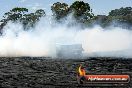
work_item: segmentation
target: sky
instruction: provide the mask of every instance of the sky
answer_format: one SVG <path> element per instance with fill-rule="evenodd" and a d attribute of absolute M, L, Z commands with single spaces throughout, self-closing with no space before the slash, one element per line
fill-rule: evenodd
<path fill-rule="evenodd" d="M 29 9 L 29 11 L 35 11 L 37 9 L 44 9 L 46 13 L 47 14 L 51 14 L 51 10 L 50 9 L 52 8 L 50 8 L 52 4 L 59 1 L 60 2 L 66 3 L 70 5 L 76 0 L 0 0 L 0 18 L 2 18 L 2 16 L 3 16 L 5 12 L 7 12 L 13 8 L 16 7 L 25 7 Z M 91 8 L 92 9 L 94 14 L 97 15 L 97 14 L 100 15 L 107 15 L 111 10 L 116 9 L 123 7 L 125 7 L 132 6 L 132 0 L 82 0 L 85 2 L 89 3 Z"/>

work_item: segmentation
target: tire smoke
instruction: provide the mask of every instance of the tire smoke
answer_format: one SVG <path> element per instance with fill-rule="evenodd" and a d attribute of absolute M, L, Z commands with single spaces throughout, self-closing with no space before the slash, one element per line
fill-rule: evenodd
<path fill-rule="evenodd" d="M 0 36 L 0 56 L 3 57 L 10 57 L 29 56 L 36 56 L 34 57 L 41 56 L 46 56 L 55 57 L 56 55 L 56 47 L 57 45 L 70 44 L 82 44 L 82 46 L 84 50 L 84 55 L 91 56 L 103 56 L 122 57 L 132 57 L 132 31 L 130 30 L 120 28 L 116 27 L 111 27 L 107 29 L 104 29 L 99 26 L 96 26 L 96 25 L 92 28 L 82 28 L 81 25 L 75 24 L 73 23 L 75 22 L 71 17 L 67 19 L 68 20 L 60 23 L 55 22 L 51 17 L 45 17 L 41 19 L 41 20 L 37 25 L 36 23 L 36 27 L 31 29 L 27 31 L 24 31 L 22 25 L 19 23 L 12 23 L 10 22 L 4 27 L 2 36 Z"/>

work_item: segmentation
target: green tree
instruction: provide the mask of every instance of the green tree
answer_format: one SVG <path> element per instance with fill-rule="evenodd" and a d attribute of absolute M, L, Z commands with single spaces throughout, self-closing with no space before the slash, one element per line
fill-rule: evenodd
<path fill-rule="evenodd" d="M 19 20 L 20 21 L 22 17 L 23 19 L 24 14 L 29 11 L 28 10 L 27 8 L 23 8 L 17 7 L 15 8 L 14 8 L 8 12 L 4 14 L 3 18 L 0 22 L 2 22 L 0 26 L 1 31 L 5 25 L 10 21 L 15 22 Z"/>
<path fill-rule="evenodd" d="M 126 8 L 121 7 L 123 8 L 113 10 L 109 12 L 109 16 L 125 16 L 131 14 L 132 16 L 132 7 L 124 7 Z"/>
<path fill-rule="evenodd" d="M 81 20 L 79 19 L 83 20 L 86 20 L 91 19 L 94 15 L 93 16 L 92 11 L 89 4 L 82 1 L 76 1 L 73 3 L 72 4 L 70 7 L 70 9 L 73 13 L 74 11 L 74 16 L 75 18 Z"/>
<path fill-rule="evenodd" d="M 36 9 L 35 15 L 39 18 L 40 18 L 46 15 L 44 10 L 42 9 L 38 9 L 37 11 Z"/>
<path fill-rule="evenodd" d="M 113 10 L 109 12 L 109 17 L 111 17 L 113 22 L 114 20 L 117 27 L 118 26 L 125 28 L 128 28 L 129 29 L 132 24 L 132 7 L 123 7 L 125 8 L 121 7 L 123 8 Z"/>
<path fill-rule="evenodd" d="M 35 27 L 36 23 L 42 18 L 40 17 L 44 17 L 45 15 L 45 11 L 41 9 L 38 10 L 37 9 L 35 13 L 33 13 L 25 14 L 23 19 L 22 17 L 22 21 L 21 19 L 23 26 L 24 24 L 24 29 L 26 30 L 30 28 L 31 27 Z"/>
<path fill-rule="evenodd" d="M 68 15 L 69 11 L 69 9 L 68 4 L 64 3 L 56 2 L 58 3 L 54 3 L 51 7 L 52 13 L 53 11 L 53 15 L 56 19 L 60 19 Z"/>
<path fill-rule="evenodd" d="M 6 18 L 6 21 L 13 21 L 14 22 L 20 20 L 27 11 L 28 13 L 28 9 L 24 8 L 21 8 L 18 7 L 14 8 L 8 12 L 4 14 L 3 18 L 4 17 L 5 20 Z"/>
<path fill-rule="evenodd" d="M 34 13 L 28 13 L 27 14 L 28 10 L 27 8 L 21 8 L 18 7 L 14 8 L 8 12 L 4 14 L 2 21 L 1 19 L 2 24 L 0 25 L 0 29 L 1 29 L 10 21 L 15 22 L 19 22 L 23 24 L 24 29 L 27 29 L 31 27 L 34 27 L 36 23 L 40 20 L 41 17 L 45 16 L 45 11 L 41 9 L 36 10 L 36 12 Z"/>

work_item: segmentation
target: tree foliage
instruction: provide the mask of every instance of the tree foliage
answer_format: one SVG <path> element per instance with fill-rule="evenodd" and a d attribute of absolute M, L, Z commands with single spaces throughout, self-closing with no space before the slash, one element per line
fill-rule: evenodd
<path fill-rule="evenodd" d="M 100 15 L 94 16 L 94 18 L 90 20 L 91 23 L 96 24 L 97 24 L 103 27 L 107 27 L 111 25 L 118 27 L 120 27 L 130 29 L 130 28 L 132 24 L 132 7 L 124 7 L 126 8 L 121 7 L 123 8 L 112 10 L 110 11 L 108 16 L 106 15 Z"/>
<path fill-rule="evenodd" d="M 61 2 L 54 3 L 51 7 L 52 13 L 53 11 L 53 16 L 55 16 L 55 18 L 60 19 L 67 16 L 69 13 L 73 13 L 74 18 L 76 18 L 78 20 L 87 20 L 92 18 L 93 16 L 92 11 L 88 3 L 84 3 L 83 1 L 75 1 L 74 4 L 73 2 L 71 6 L 67 6 L 69 5 L 65 3 L 59 3 Z"/>
<path fill-rule="evenodd" d="M 117 25 L 121 26 L 123 27 L 125 23 L 126 26 L 127 24 L 127 28 L 131 27 L 129 26 L 132 25 L 132 7 L 127 7 L 123 8 L 123 7 L 119 9 L 117 9 L 110 11 L 108 16 L 112 18 L 113 19 L 111 20 L 116 22 L 116 24 L 118 23 L 118 25 L 117 24 L 116 26 L 119 26 Z"/>
<path fill-rule="evenodd" d="M 6 21 L 13 21 L 13 22 L 21 19 L 26 12 L 28 12 L 28 9 L 24 8 L 21 8 L 18 7 L 14 8 L 8 12 L 4 14 L 3 18 L 4 17 L 5 20 L 6 18 Z"/>
<path fill-rule="evenodd" d="M 33 13 L 26 14 L 25 13 L 24 18 L 21 19 L 22 24 L 24 25 L 24 29 L 29 29 L 30 27 L 34 27 L 36 23 L 40 20 L 41 17 L 45 16 L 45 14 L 44 10 L 40 9 L 38 10 L 35 11 L 37 12 Z"/>
<path fill-rule="evenodd" d="M 132 16 L 132 7 L 124 7 L 126 8 L 121 7 L 123 8 L 113 10 L 109 12 L 109 16 L 123 16 L 130 15 L 131 14 Z"/>
<path fill-rule="evenodd" d="M 51 7 L 52 13 L 53 11 L 53 17 L 54 15 L 56 19 L 60 19 L 68 15 L 69 11 L 69 9 L 68 4 L 64 3 L 56 2 L 58 3 L 54 3 Z"/>
<path fill-rule="evenodd" d="M 19 22 L 23 24 L 24 29 L 27 29 L 31 27 L 34 27 L 37 21 L 38 22 L 39 21 L 41 17 L 45 16 L 45 14 L 44 10 L 40 9 L 35 11 L 37 12 L 33 13 L 28 13 L 28 9 L 27 8 L 23 8 L 17 7 L 15 8 L 14 8 L 8 12 L 4 14 L 3 19 L 1 21 L 2 23 L 0 27 L 1 27 L 1 30 L 9 21 L 14 22 Z"/>
<path fill-rule="evenodd" d="M 100 15 L 94 16 L 93 12 L 92 14 L 92 9 L 91 9 L 89 4 L 84 2 L 85 1 L 74 1 L 69 7 L 68 4 L 64 3 L 57 2 L 52 5 L 51 8 L 53 15 L 56 19 L 57 20 L 59 20 L 66 17 L 69 13 L 72 13 L 74 18 L 75 18 L 77 22 L 81 22 L 84 25 L 88 25 L 88 26 L 92 24 L 98 24 L 102 26 L 102 27 L 106 27 L 109 26 L 114 20 L 114 23 L 119 23 L 117 26 L 121 25 L 128 24 L 127 27 L 132 25 L 132 7 L 127 7 L 123 8 L 123 7 L 118 9 L 112 10 L 109 13 L 109 15 Z M 0 29 L 4 29 L 2 28 L 10 21 L 15 23 L 16 22 L 20 22 L 23 26 L 25 30 L 32 28 L 30 27 L 35 27 L 36 23 L 40 20 L 40 18 L 46 15 L 44 10 L 43 9 L 39 9 L 34 12 L 30 13 L 28 9 L 27 8 L 23 8 L 17 7 L 10 10 L 10 11 L 5 13 L 2 20 L 1 19 L 2 24 L 0 25 Z"/>
<path fill-rule="evenodd" d="M 89 4 L 82 1 L 76 1 L 73 3 L 72 4 L 70 7 L 70 9 L 74 12 L 74 16 L 76 19 L 80 19 L 80 18 L 84 20 L 86 20 L 91 19 L 94 15 L 93 16 L 92 11 Z"/>

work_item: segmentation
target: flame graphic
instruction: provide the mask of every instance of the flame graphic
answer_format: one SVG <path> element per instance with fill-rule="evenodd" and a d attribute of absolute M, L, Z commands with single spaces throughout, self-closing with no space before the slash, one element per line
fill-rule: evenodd
<path fill-rule="evenodd" d="M 81 76 L 85 76 L 86 75 L 86 71 L 85 70 L 82 66 L 83 65 L 80 65 L 78 70 L 79 72 L 80 77 Z"/>

